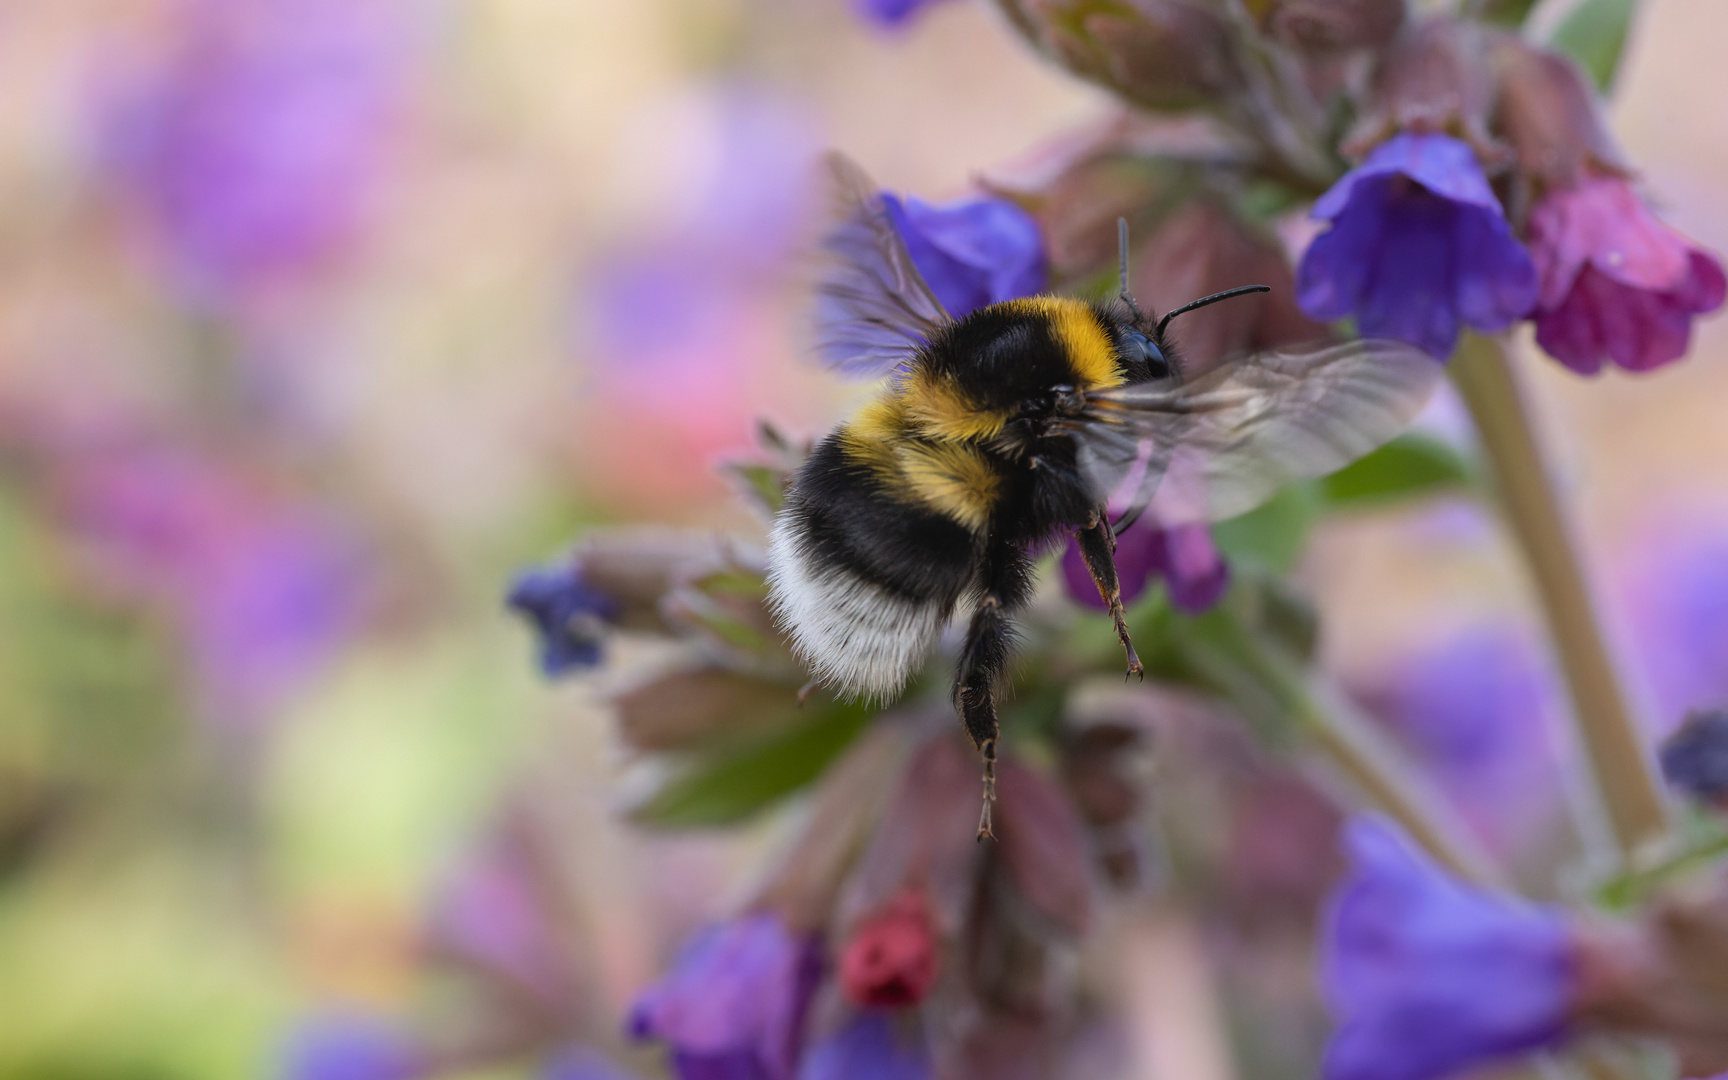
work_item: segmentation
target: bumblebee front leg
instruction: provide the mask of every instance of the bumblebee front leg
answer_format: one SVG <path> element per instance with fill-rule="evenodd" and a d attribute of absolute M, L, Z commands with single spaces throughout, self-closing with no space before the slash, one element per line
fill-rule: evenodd
<path fill-rule="evenodd" d="M 1107 514 L 1099 513 L 1092 524 L 1076 532 L 1082 558 L 1108 608 L 1128 661 L 1128 676 L 1139 676 L 1143 681 L 1144 669 L 1132 643 L 1124 616 L 1118 577 L 1113 558 L 1116 545 Z"/>
<path fill-rule="evenodd" d="M 955 704 L 968 736 L 984 757 L 983 799 L 978 838 L 992 837 L 992 809 L 995 796 L 995 767 L 999 728 L 995 705 L 995 694 L 1015 641 L 1010 615 L 1028 600 L 1031 588 L 1031 565 L 1024 554 L 1010 544 L 995 544 L 986 559 L 981 571 L 981 593 L 968 630 L 957 670 L 954 691 Z"/>

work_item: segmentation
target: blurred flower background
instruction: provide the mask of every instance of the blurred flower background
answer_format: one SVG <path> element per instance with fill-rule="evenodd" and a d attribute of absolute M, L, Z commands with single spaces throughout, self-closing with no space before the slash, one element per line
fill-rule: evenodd
<path fill-rule="evenodd" d="M 724 829 L 673 830 L 650 820 L 668 719 L 634 672 L 676 666 L 665 641 L 602 632 L 665 618 L 546 575 L 517 579 L 596 526 L 644 522 L 761 542 L 763 527 L 717 465 L 756 455 L 761 417 L 797 444 L 830 428 L 861 395 L 807 363 L 805 256 L 825 207 L 815 156 L 839 147 L 893 191 L 969 305 L 1038 289 L 1047 269 L 1020 246 L 981 253 L 945 245 L 949 223 L 971 213 L 1034 229 L 1009 202 L 955 202 L 1045 185 L 1078 136 L 1114 123 L 1111 95 L 1038 59 L 991 4 L 766 0 L 61 0 L 0 6 L 0 1079 L 528 1077 L 926 1075 L 893 1007 L 938 980 L 932 939 L 957 916 L 937 880 L 839 902 L 879 950 L 839 958 L 846 1003 L 800 992 L 813 948 L 779 877 L 781 921 L 752 907 L 772 858 L 848 791 L 838 769 L 816 799 Z M 1047 962 L 1119 1003 L 1109 1023 L 1086 1011 L 1052 1075 L 1197 1080 L 1310 1075 L 1329 1027 L 1312 967 L 1319 896 L 1346 873 L 1337 808 L 1307 765 L 1260 750 L 1214 701 L 1162 690 L 1130 704 L 1100 693 L 1095 718 L 1058 761 L 1108 873 L 1141 889 L 1108 909 L 1029 896 L 1082 944 Z M 1575 848 L 1565 697 L 1525 575 L 1484 502 L 1448 495 L 1325 518 L 1292 573 L 1324 618 L 1317 654 L 1528 892 L 1549 901 Z M 1728 323 L 1700 321 L 1682 363 L 1646 347 L 1590 380 L 1549 361 L 1524 365 L 1635 705 L 1653 742 L 1691 710 L 1728 701 Z M 1616 80 L 1609 123 L 1666 221 L 1707 250 L 1728 251 L 1728 127 L 1718 122 L 1728 10 L 1714 0 L 1644 0 Z M 1136 581 L 1166 578 L 1180 608 L 1204 611 L 1232 578 L 1202 535 L 1141 540 Z M 1140 806 L 1108 804 L 1129 743 L 1150 743 L 1152 801 L 1172 812 L 1151 846 L 1117 828 Z M 618 660 L 578 681 L 543 681 L 529 630 L 502 603 L 514 580 L 516 603 L 565 628 L 594 623 L 593 642 L 541 657 L 549 669 Z M 792 693 L 698 669 L 685 693 L 781 710 Z M 1427 882 L 1393 840 L 1358 837 L 1355 856 Z M 1422 421 L 1467 453 L 1469 428 L 1449 391 Z M 1161 227 L 1168 252 L 1210 229 L 1200 204 Z M 786 1033 L 809 1007 L 819 1033 L 800 1067 Z M 1571 342 L 1561 360 L 1593 371 L 1606 344 Z M 1232 285 L 1196 255 L 1191 295 Z M 1294 214 L 1280 228 L 1299 247 L 1314 230 Z M 1533 16 L 1553 26 L 1573 4 L 1549 0 Z M 947 768 L 937 741 L 909 772 Z M 1086 260 L 1051 250 L 1055 278 Z"/>

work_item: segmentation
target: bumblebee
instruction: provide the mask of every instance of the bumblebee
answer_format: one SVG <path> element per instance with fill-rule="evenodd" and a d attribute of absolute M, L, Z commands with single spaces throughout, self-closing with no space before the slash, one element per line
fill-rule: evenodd
<path fill-rule="evenodd" d="M 891 699 L 920 666 L 960 604 L 971 614 L 954 678 L 953 700 L 964 728 L 984 758 L 984 806 L 979 835 L 989 835 L 998 725 L 994 698 L 1013 648 L 1013 616 L 1031 598 L 1035 553 L 1071 532 L 1116 626 L 1131 675 L 1144 675 L 1124 619 L 1114 561 L 1115 536 L 1147 511 L 1162 525 L 1223 519 L 1251 509 L 1287 482 L 1332 472 L 1390 439 L 1422 407 L 1442 369 L 1426 354 L 1396 341 L 1363 340 L 1252 354 L 1193 371 L 1166 335 L 1170 321 L 1186 311 L 1263 287 L 1249 286 L 1195 301 L 1152 322 L 1128 294 L 1125 238 L 1120 296 L 1107 304 L 1046 295 L 993 304 L 954 320 L 920 276 L 876 189 L 855 165 L 833 158 L 840 205 L 817 284 L 817 349 L 824 364 L 844 373 L 887 379 L 881 393 L 817 445 L 795 478 L 769 537 L 770 606 L 816 680 L 846 695 Z"/>

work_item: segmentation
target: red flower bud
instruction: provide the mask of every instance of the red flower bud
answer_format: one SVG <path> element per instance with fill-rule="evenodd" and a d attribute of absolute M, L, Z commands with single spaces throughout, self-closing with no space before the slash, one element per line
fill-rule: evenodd
<path fill-rule="evenodd" d="M 939 971 L 938 936 L 929 901 L 921 891 L 909 888 L 901 892 L 883 909 L 859 922 L 840 952 L 839 980 L 846 997 L 857 1006 L 907 1007 L 921 1003 L 936 980 Z"/>

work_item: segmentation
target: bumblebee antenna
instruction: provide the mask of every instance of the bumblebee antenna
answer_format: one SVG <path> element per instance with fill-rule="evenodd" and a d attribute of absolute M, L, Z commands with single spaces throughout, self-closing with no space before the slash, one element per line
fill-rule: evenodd
<path fill-rule="evenodd" d="M 1129 291 L 1129 226 L 1125 217 L 1119 217 L 1117 222 L 1118 230 L 1119 262 L 1119 297 L 1131 310 L 1137 323 L 1144 323 L 1144 317 Z"/>
<path fill-rule="evenodd" d="M 1157 325 L 1157 333 L 1161 338 L 1168 323 L 1177 316 L 1220 301 L 1251 293 L 1270 292 L 1271 287 L 1263 285 L 1250 285 L 1224 291 L 1195 300 L 1164 315 Z"/>

